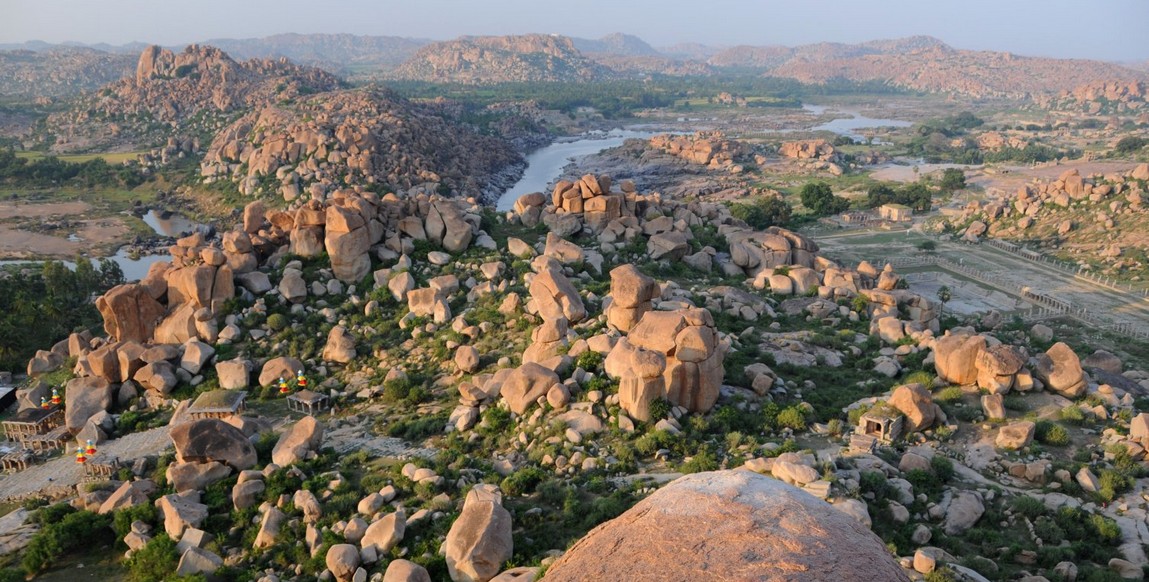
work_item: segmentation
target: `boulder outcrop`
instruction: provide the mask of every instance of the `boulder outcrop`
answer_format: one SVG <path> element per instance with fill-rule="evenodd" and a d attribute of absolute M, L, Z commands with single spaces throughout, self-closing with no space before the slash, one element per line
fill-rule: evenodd
<path fill-rule="evenodd" d="M 794 487 L 749 471 L 737 470 L 687 475 L 664 487 L 618 517 L 591 531 L 548 569 L 546 578 L 557 582 L 591 580 L 651 581 L 709 579 L 754 580 L 770 582 L 820 582 L 826 580 L 858 580 L 909 581 L 879 538 L 851 516 Z"/>

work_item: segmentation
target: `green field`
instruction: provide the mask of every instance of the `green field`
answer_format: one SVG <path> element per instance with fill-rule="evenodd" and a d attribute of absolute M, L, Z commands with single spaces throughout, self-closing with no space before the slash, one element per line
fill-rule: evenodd
<path fill-rule="evenodd" d="M 121 164 L 129 160 L 135 160 L 142 152 L 112 152 L 109 153 L 67 154 L 54 156 L 62 161 L 72 163 L 83 163 L 94 159 L 101 158 L 109 164 Z M 16 153 L 17 157 L 33 160 L 50 156 L 44 152 L 34 151 L 22 151 Z"/>

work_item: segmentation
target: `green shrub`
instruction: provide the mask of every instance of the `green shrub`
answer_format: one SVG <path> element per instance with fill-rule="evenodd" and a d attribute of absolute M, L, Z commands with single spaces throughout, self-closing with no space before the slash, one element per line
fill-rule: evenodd
<path fill-rule="evenodd" d="M 601 354 L 592 350 L 588 349 L 579 354 L 575 361 L 576 367 L 581 368 L 586 371 L 593 371 L 597 370 L 601 367 L 605 357 Z"/>
<path fill-rule="evenodd" d="M 962 399 L 964 395 L 962 388 L 959 386 L 951 386 L 940 390 L 934 394 L 933 401 L 945 403 L 958 401 Z"/>
<path fill-rule="evenodd" d="M 1042 420 L 1037 423 L 1035 429 L 1035 439 L 1042 444 L 1053 446 L 1065 446 L 1070 444 L 1070 437 L 1068 432 L 1063 426 L 1046 420 Z"/>
<path fill-rule="evenodd" d="M 146 546 L 137 551 L 127 560 L 128 572 L 128 579 L 132 582 L 163 582 L 170 579 L 178 565 L 180 557 L 174 541 L 163 532 L 148 542 Z"/>
<path fill-rule="evenodd" d="M 649 408 L 651 418 L 659 420 L 667 418 L 670 414 L 673 405 L 667 398 L 658 398 L 650 404 Z"/>
<path fill-rule="evenodd" d="M 504 478 L 500 485 L 500 489 L 508 496 L 519 496 L 533 492 L 539 484 L 543 482 L 548 476 L 547 472 L 536 466 L 529 466 L 521 469 Z"/>
<path fill-rule="evenodd" d="M 287 328 L 290 324 L 289 319 L 284 315 L 280 313 L 274 313 L 269 315 L 266 321 L 266 324 L 269 329 L 275 332 L 281 331 Z"/>
<path fill-rule="evenodd" d="M 1085 420 L 1085 414 L 1078 406 L 1069 406 L 1068 407 L 1062 408 L 1059 414 L 1061 420 L 1075 424 L 1082 424 Z"/>
<path fill-rule="evenodd" d="M 50 567 L 53 561 L 65 553 L 81 548 L 85 548 L 97 545 L 108 538 L 108 529 L 111 524 L 111 518 L 87 511 L 72 510 L 64 515 L 61 519 L 49 522 L 33 537 L 25 551 L 22 561 L 22 565 L 28 574 L 33 575 Z M 39 510 L 44 512 L 64 504 Z M 51 512 L 58 515 L 63 510 Z M 46 515 L 40 519 L 45 519 L 52 515 Z"/>
<path fill-rule="evenodd" d="M 713 471 L 719 469 L 719 464 L 713 453 L 707 448 L 702 448 L 686 462 L 681 465 L 680 470 L 684 473 L 696 473 L 700 472 Z"/>
<path fill-rule="evenodd" d="M 157 522 L 158 515 L 157 508 L 151 503 L 145 503 L 119 510 L 114 513 L 112 525 L 118 539 L 122 540 L 131 530 L 131 524 L 135 521 L 141 521 L 154 526 Z"/>
<path fill-rule="evenodd" d="M 776 418 L 776 423 L 779 428 L 789 428 L 795 431 L 805 430 L 806 426 L 806 419 L 803 410 L 797 406 L 791 406 L 779 412 Z"/>
<path fill-rule="evenodd" d="M 1024 494 L 1013 499 L 1010 504 L 1011 509 L 1016 513 L 1023 515 L 1032 521 L 1046 512 L 1045 504 L 1040 500 Z"/>
<path fill-rule="evenodd" d="M 952 480 L 955 474 L 953 462 L 949 459 L 940 455 L 935 455 L 930 461 L 931 469 L 942 483 L 946 483 Z"/>
<path fill-rule="evenodd" d="M 22 570 L 11 568 L 0 569 L 0 582 L 24 582 L 26 577 Z"/>

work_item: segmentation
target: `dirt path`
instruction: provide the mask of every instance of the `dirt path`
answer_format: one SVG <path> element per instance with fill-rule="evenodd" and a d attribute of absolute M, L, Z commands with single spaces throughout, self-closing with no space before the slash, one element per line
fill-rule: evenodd
<path fill-rule="evenodd" d="M 69 453 L 42 464 L 32 466 L 26 471 L 4 475 L 0 480 L 0 501 L 17 500 L 46 489 L 74 486 L 82 480 L 83 470 Z M 99 448 L 99 454 L 117 457 L 125 464 L 143 456 L 157 454 L 171 445 L 167 426 L 132 434 L 104 443 Z"/>

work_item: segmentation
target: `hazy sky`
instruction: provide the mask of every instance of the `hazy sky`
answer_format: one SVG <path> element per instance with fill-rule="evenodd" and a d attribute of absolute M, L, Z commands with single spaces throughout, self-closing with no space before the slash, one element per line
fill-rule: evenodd
<path fill-rule="evenodd" d="M 535 0 L 0 0 L 0 43 L 31 40 L 124 43 L 135 41 L 164 44 L 179 44 L 215 38 L 250 38 L 285 32 L 390 35 L 440 39 L 469 35 L 537 32 L 596 38 L 615 31 L 636 34 L 657 47 L 685 41 L 726 46 L 739 44 L 792 45 L 824 41 L 852 42 L 928 33 L 958 48 L 1000 50 L 1029 55 L 1127 60 L 1149 59 L 1149 37 L 1144 30 L 1149 18 L 1149 0 Z"/>

